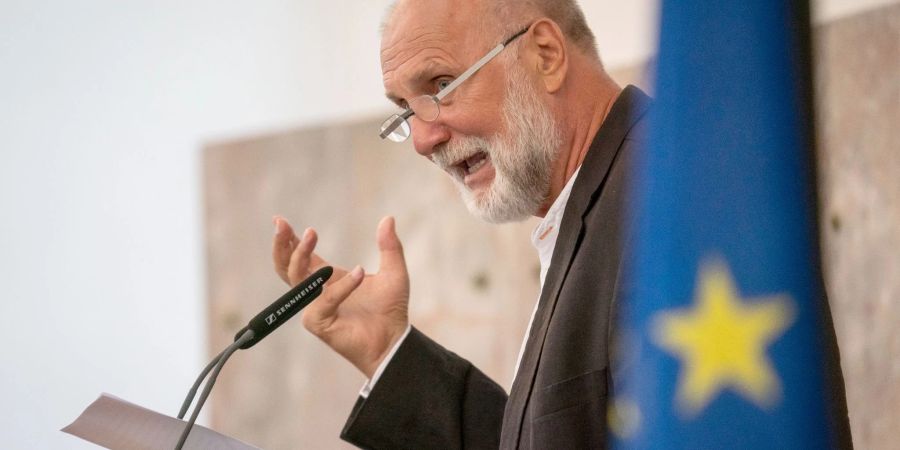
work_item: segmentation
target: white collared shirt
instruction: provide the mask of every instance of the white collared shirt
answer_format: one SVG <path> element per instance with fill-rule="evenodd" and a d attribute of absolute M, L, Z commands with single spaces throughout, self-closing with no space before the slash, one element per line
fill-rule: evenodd
<path fill-rule="evenodd" d="M 556 245 L 563 216 L 575 181 L 580 171 L 580 166 L 571 177 L 549 209 L 546 215 L 533 231 L 531 236 L 532 244 L 537 251 L 540 262 L 540 290 L 532 312 L 528 327 L 519 352 L 513 377 L 514 379 L 521 362 L 526 344 L 530 334 L 547 273 L 552 262 L 552 257 Z"/>
<path fill-rule="evenodd" d="M 540 264 L 540 286 L 542 292 L 546 275 L 552 262 L 552 257 L 556 244 L 562 219 L 575 181 L 580 171 L 580 166 L 571 177 L 551 206 L 543 219 L 532 232 L 531 241 L 538 253 Z M 366 382 L 360 391 L 360 395 L 366 399 L 398 349 L 408 335 L 412 325 L 408 325 L 404 333 L 378 367 L 370 380 Z M 528 328 L 523 340 L 517 359 L 514 375 L 518 370 L 536 313 L 540 297 L 540 293 L 533 309 Z"/>

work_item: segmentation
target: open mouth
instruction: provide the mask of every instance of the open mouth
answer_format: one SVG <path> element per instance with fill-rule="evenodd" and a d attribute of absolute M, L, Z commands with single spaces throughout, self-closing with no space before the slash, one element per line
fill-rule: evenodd
<path fill-rule="evenodd" d="M 464 177 L 475 173 L 487 163 L 489 159 L 487 154 L 482 151 L 478 151 L 473 155 L 452 165 L 457 168 L 461 172 Z"/>

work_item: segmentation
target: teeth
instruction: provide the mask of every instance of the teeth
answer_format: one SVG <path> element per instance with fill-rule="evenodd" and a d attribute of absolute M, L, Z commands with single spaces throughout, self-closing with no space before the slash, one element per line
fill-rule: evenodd
<path fill-rule="evenodd" d="M 487 162 L 487 158 L 485 157 L 473 165 L 469 166 L 467 172 L 470 174 L 474 173 L 479 169 Z"/>

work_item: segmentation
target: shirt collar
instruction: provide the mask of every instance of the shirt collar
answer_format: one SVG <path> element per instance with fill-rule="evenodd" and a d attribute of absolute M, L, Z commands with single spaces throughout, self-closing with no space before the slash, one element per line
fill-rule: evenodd
<path fill-rule="evenodd" d="M 540 277 L 541 287 L 543 286 L 544 279 L 549 268 L 557 239 L 563 215 L 575 181 L 580 171 L 580 166 L 570 178 L 549 209 L 543 219 L 532 232 L 531 240 L 533 245 L 537 251 L 540 259 L 541 273 Z"/>

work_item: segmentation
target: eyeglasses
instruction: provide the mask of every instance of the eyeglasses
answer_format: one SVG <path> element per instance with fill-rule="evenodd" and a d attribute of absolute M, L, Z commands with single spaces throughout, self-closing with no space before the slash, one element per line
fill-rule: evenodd
<path fill-rule="evenodd" d="M 380 138 L 397 142 L 403 142 L 410 136 L 411 128 L 408 119 L 414 115 L 426 122 L 432 122 L 437 119 L 440 113 L 440 103 L 443 99 L 495 57 L 513 41 L 527 32 L 530 27 L 526 27 L 499 44 L 461 75 L 434 95 L 424 95 L 414 98 L 408 102 L 408 106 L 402 113 L 391 115 L 381 126 Z"/>

